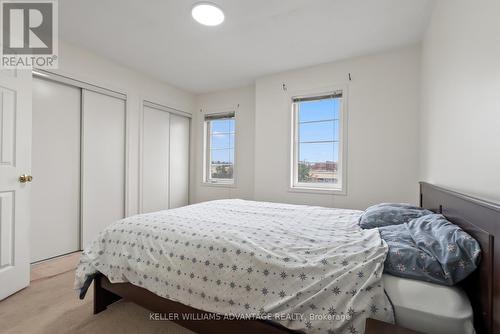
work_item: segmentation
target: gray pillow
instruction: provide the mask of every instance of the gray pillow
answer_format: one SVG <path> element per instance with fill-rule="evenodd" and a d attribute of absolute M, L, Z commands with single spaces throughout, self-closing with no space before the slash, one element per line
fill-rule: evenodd
<path fill-rule="evenodd" d="M 433 213 L 431 211 L 405 203 L 382 203 L 369 207 L 361 216 L 359 222 L 360 227 L 364 229 L 369 229 L 373 228 L 406 223 L 416 218 Z"/>
<path fill-rule="evenodd" d="M 444 285 L 453 285 L 464 279 L 476 269 L 480 259 L 480 247 L 477 241 L 459 227 L 446 220 L 444 216 L 437 214 L 432 214 L 412 220 L 408 223 L 383 227 L 379 229 L 381 237 L 385 240 L 389 247 L 389 251 L 384 266 L 384 271 L 396 276 L 426 281 Z"/>

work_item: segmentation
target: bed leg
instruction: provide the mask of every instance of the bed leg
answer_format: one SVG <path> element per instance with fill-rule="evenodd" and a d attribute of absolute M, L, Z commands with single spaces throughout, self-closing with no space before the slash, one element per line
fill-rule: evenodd
<path fill-rule="evenodd" d="M 92 313 L 97 314 L 105 310 L 106 310 L 107 306 L 113 303 L 121 298 L 121 297 L 105 289 L 101 285 L 101 279 L 104 277 L 101 275 L 97 275 L 94 280 L 94 309 Z"/>

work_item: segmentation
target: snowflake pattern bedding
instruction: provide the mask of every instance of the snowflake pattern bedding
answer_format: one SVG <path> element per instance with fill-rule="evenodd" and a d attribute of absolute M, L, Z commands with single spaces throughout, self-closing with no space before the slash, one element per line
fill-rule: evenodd
<path fill-rule="evenodd" d="M 268 319 L 270 314 L 278 315 L 272 319 L 288 328 L 311 333 L 364 333 L 365 318 L 369 317 L 393 323 L 393 310 L 385 294 L 381 278 L 388 245 L 381 239 L 377 229 L 363 230 L 357 224 L 361 211 L 238 200 L 220 200 L 197 204 L 181 208 L 134 216 L 119 221 L 109 226 L 84 250 L 76 272 L 75 288 L 82 289 L 86 280 L 101 271 L 112 283 L 127 282 L 147 289 L 160 296 L 199 309 L 215 313 Z"/>

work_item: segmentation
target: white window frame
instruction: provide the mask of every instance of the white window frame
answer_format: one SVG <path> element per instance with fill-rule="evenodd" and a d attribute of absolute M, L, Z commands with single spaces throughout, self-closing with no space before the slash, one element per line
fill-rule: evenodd
<path fill-rule="evenodd" d="M 217 119 L 204 119 L 204 143 L 203 166 L 203 178 L 202 183 L 203 185 L 223 187 L 235 187 L 236 185 L 236 128 L 236 116 L 234 111 L 221 113 L 220 114 L 232 114 L 234 115 L 231 118 L 227 117 L 226 119 L 234 119 L 234 139 L 233 148 L 234 152 L 233 159 L 233 175 L 232 179 L 223 179 L 211 178 L 211 134 L 209 125 L 211 121 Z M 208 116 L 215 116 L 220 115 L 218 114 L 209 114 Z"/>
<path fill-rule="evenodd" d="M 338 86 L 326 89 L 303 92 L 297 92 L 289 95 L 289 104 L 291 112 L 290 158 L 290 170 L 289 191 L 296 192 L 347 195 L 346 178 L 347 170 L 346 166 L 347 156 L 347 88 Z M 298 176 L 299 134 L 298 111 L 297 104 L 293 101 L 298 98 L 311 98 L 329 95 L 341 92 L 342 96 L 340 103 L 339 120 L 339 153 L 338 174 L 338 184 L 298 182 Z"/>

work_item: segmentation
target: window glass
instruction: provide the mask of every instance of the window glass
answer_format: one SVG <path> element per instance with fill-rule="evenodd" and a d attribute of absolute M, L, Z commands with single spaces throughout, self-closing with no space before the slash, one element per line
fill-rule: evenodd
<path fill-rule="evenodd" d="M 341 95 L 336 96 L 326 97 L 316 99 L 310 98 L 305 101 L 298 100 L 293 103 L 295 137 L 294 144 L 294 178 L 293 187 L 314 187 L 337 189 L 341 188 L 340 162 L 341 164 L 341 138 L 340 134 L 341 128 Z"/>
<path fill-rule="evenodd" d="M 215 183 L 219 182 L 224 183 L 232 182 L 234 177 L 234 166 L 235 122 L 234 117 L 232 118 L 214 119 L 206 121 L 207 131 L 207 138 L 206 142 L 207 158 L 205 165 L 207 169 L 206 178 L 205 182 Z"/>

